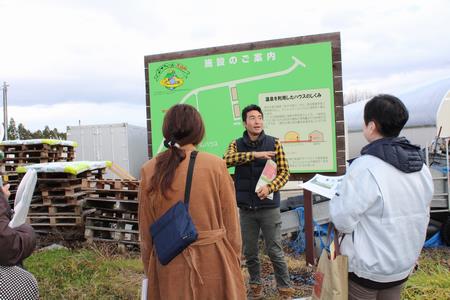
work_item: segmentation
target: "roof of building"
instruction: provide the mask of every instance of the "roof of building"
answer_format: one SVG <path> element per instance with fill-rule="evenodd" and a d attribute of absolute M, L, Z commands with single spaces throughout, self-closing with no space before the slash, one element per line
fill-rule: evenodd
<path fill-rule="evenodd" d="M 426 84 L 398 94 L 396 96 L 403 101 L 409 112 L 409 119 L 405 127 L 436 126 L 436 116 L 442 101 L 444 100 L 445 96 L 450 90 L 450 77 L 428 84 Z M 363 111 L 366 103 L 369 99 L 344 106 L 345 121 L 349 131 L 361 131 L 363 123 Z"/>

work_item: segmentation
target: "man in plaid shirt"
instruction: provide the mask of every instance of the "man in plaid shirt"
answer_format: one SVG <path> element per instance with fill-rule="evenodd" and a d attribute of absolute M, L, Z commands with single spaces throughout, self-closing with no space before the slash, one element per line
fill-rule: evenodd
<path fill-rule="evenodd" d="M 284 254 L 281 243 L 281 226 L 280 199 L 279 190 L 285 185 L 289 178 L 289 168 L 281 142 L 276 138 L 265 134 L 263 128 L 263 113 L 260 107 L 256 105 L 251 105 L 244 108 L 242 112 L 242 119 L 246 130 L 241 138 L 231 142 L 224 156 L 227 167 L 235 167 L 235 183 L 237 204 L 240 209 L 240 220 L 245 260 L 250 276 L 249 282 L 250 284 L 249 299 L 263 299 L 262 281 L 261 283 L 258 242 L 260 231 L 262 231 L 267 251 L 275 271 L 275 278 L 281 299 L 291 299 L 292 292 L 287 265 L 284 258 Z M 277 165 L 277 177 L 271 182 L 255 191 L 257 183 L 268 159 L 273 159 Z M 273 201 L 267 197 L 273 192 Z"/>

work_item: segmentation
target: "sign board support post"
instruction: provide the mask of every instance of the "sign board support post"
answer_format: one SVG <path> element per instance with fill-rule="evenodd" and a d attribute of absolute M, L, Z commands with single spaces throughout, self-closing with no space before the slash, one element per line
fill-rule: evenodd
<path fill-rule="evenodd" d="M 311 265 L 315 265 L 314 244 L 314 233 L 312 211 L 312 195 L 311 191 L 304 189 L 304 203 L 305 221 L 304 225 L 305 231 L 306 253 L 306 262 Z"/>

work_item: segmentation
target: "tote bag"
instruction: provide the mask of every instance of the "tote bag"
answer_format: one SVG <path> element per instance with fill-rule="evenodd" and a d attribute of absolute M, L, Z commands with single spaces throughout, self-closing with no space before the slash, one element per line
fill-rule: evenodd
<path fill-rule="evenodd" d="M 340 245 L 337 238 L 338 233 L 331 222 L 328 231 L 328 235 L 327 244 L 331 250 L 326 248 L 323 249 L 319 261 L 315 275 L 315 286 L 314 284 L 312 299 L 317 300 L 348 300 L 348 257 L 340 254 Z M 330 239 L 332 228 L 334 237 L 333 242 L 330 243 Z"/>

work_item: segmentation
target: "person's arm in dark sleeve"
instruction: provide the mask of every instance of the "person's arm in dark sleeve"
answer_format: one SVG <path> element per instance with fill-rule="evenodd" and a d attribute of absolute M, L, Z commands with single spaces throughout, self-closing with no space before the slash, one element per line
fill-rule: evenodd
<path fill-rule="evenodd" d="M 7 266 L 16 265 L 20 263 L 26 258 L 31 255 L 35 247 L 36 241 L 33 228 L 27 223 L 15 228 L 10 228 L 9 223 L 11 219 L 11 210 L 3 193 L 0 190 L 0 265 Z"/>

